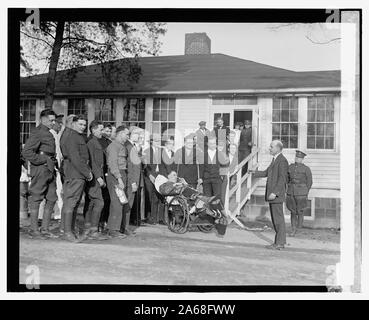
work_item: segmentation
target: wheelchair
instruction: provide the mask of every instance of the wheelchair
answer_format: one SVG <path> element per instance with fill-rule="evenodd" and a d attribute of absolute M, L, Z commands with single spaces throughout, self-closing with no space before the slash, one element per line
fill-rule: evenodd
<path fill-rule="evenodd" d="M 213 231 L 214 227 L 214 218 L 210 216 L 204 212 L 206 209 L 199 210 L 196 206 L 194 200 L 190 200 L 186 198 L 182 195 L 175 195 L 173 196 L 168 196 L 164 203 L 165 207 L 165 217 L 167 225 L 169 230 L 175 233 L 180 234 L 186 233 L 191 227 L 197 227 L 198 230 L 205 233 L 209 233 Z"/>

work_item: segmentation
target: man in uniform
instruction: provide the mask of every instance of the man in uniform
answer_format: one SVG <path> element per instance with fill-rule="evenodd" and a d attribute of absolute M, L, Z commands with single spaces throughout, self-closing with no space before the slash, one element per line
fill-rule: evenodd
<path fill-rule="evenodd" d="M 206 122 L 204 121 L 200 121 L 199 124 L 199 128 L 196 132 L 196 142 L 198 147 L 204 152 L 207 147 L 208 138 L 210 135 L 210 129 L 209 131 L 206 127 Z"/>
<path fill-rule="evenodd" d="M 32 238 L 45 239 L 53 236 L 49 231 L 49 226 L 52 212 L 57 200 L 55 168 L 57 164 L 56 159 L 56 153 L 55 140 L 50 130 L 56 122 L 56 113 L 50 109 L 45 109 L 40 114 L 41 123 L 31 134 L 24 147 L 22 154 L 25 160 L 30 161 L 30 168 L 31 184 L 29 188 L 30 197 L 29 202 L 31 221 L 31 227 L 30 234 Z M 42 222 L 41 233 L 38 228 L 38 217 L 40 205 L 44 197 L 46 200 Z"/>
<path fill-rule="evenodd" d="M 243 128 L 240 133 L 240 134 L 238 150 L 239 157 L 238 159 L 240 164 L 251 152 L 252 148 L 252 126 L 250 120 L 245 120 L 244 130 Z M 242 168 L 242 175 L 243 175 L 247 172 L 248 168 L 248 163 L 246 163 Z"/>
<path fill-rule="evenodd" d="M 312 174 L 310 168 L 303 164 L 303 160 L 306 155 L 303 151 L 296 150 L 295 163 L 291 164 L 288 169 L 288 183 L 286 203 L 287 208 L 291 211 L 291 228 L 292 230 L 290 236 L 295 236 L 297 228 L 302 228 L 304 215 L 304 210 L 307 206 L 307 197 L 310 189 L 312 185 Z"/>
<path fill-rule="evenodd" d="M 87 145 L 83 135 L 88 121 L 82 116 L 76 116 L 72 126 L 72 130 L 68 132 L 68 139 L 66 140 L 62 137 L 60 145 L 64 160 L 64 168 L 65 180 L 63 188 L 64 188 L 64 201 L 62 210 L 65 216 L 64 225 L 64 240 L 75 242 L 77 240 L 76 236 L 72 233 L 72 227 L 75 223 L 76 215 L 74 214 L 78 206 L 85 188 L 86 181 L 92 181 L 93 177 L 89 163 L 89 155 Z"/>
<path fill-rule="evenodd" d="M 85 219 L 85 228 L 84 235 L 88 238 L 96 240 L 106 240 L 107 238 L 98 232 L 98 228 L 101 214 L 104 206 L 104 202 L 102 193 L 102 189 L 106 187 L 104 171 L 103 172 L 104 162 L 104 151 L 99 141 L 102 136 L 103 124 L 99 121 L 93 120 L 90 125 L 91 138 L 89 140 L 87 144 L 90 158 L 90 164 L 94 177 L 86 186 L 86 194 L 88 197 Z"/>

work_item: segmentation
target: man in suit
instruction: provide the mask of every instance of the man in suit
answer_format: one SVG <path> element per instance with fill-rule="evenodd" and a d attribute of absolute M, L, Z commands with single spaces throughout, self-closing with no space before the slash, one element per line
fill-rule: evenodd
<path fill-rule="evenodd" d="M 164 146 L 161 151 L 161 160 L 159 166 L 159 174 L 163 175 L 163 176 L 167 177 L 170 172 L 174 170 L 175 171 L 176 170 L 174 158 L 174 137 L 170 137 L 165 140 L 164 145 Z"/>
<path fill-rule="evenodd" d="M 204 121 L 200 121 L 199 124 L 199 129 L 195 132 L 196 136 L 196 142 L 198 147 L 203 151 L 206 149 L 209 135 L 210 135 L 210 129 L 209 131 L 206 127 L 206 122 Z"/>
<path fill-rule="evenodd" d="M 265 196 L 265 200 L 269 203 L 272 221 L 276 234 L 274 243 L 266 248 L 280 250 L 284 249 L 284 245 L 286 244 L 286 232 L 283 208 L 283 203 L 286 198 L 286 188 L 288 173 L 288 162 L 282 153 L 283 147 L 282 141 L 275 140 L 270 143 L 269 152 L 273 157 L 272 162 L 266 170 L 262 171 L 249 170 L 254 174 L 254 177 L 267 177 Z"/>
<path fill-rule="evenodd" d="M 219 152 L 217 149 L 216 136 L 210 136 L 208 142 L 208 147 L 207 154 L 204 155 L 203 183 L 204 193 L 207 196 L 217 196 L 221 197 L 222 193 L 222 188 L 221 188 L 223 180 L 220 175 L 220 170 L 221 166 L 228 166 L 228 160 L 225 156 L 225 152 Z"/>
<path fill-rule="evenodd" d="M 22 154 L 23 158 L 30 162 L 30 169 L 31 183 L 29 189 L 29 204 L 31 220 L 31 226 L 30 237 L 38 239 L 46 239 L 54 236 L 49 230 L 50 218 L 57 200 L 56 187 L 56 175 L 55 168 L 57 167 L 56 150 L 55 140 L 50 130 L 56 122 L 56 113 L 50 109 L 46 109 L 41 112 L 40 117 L 41 123 L 31 134 L 29 138 L 26 142 Z M 44 198 L 46 200 L 42 222 L 41 233 L 38 227 L 38 218 L 40 205 Z"/>
<path fill-rule="evenodd" d="M 214 135 L 215 133 L 217 145 L 219 142 L 219 140 L 226 142 L 226 146 L 227 150 L 230 143 L 230 128 L 224 125 L 224 123 L 223 118 L 219 117 L 216 121 L 216 125 L 213 130 L 213 133 Z"/>
<path fill-rule="evenodd" d="M 144 150 L 143 156 L 144 172 L 145 196 L 149 201 L 148 205 L 147 216 L 146 222 L 150 224 L 157 224 L 159 221 L 159 215 L 158 217 L 159 210 L 163 210 L 163 207 L 161 203 L 161 196 L 155 188 L 155 179 L 159 173 L 159 167 L 161 150 L 160 145 L 160 139 L 157 135 L 150 136 L 150 147 Z"/>
<path fill-rule="evenodd" d="M 249 120 L 245 120 L 245 124 L 244 129 L 241 130 L 240 134 L 238 151 L 239 157 L 239 163 L 240 163 L 251 153 L 252 145 L 252 128 L 251 123 Z M 243 166 L 242 171 L 242 176 L 246 173 L 248 168 L 248 164 L 247 164 Z"/>
<path fill-rule="evenodd" d="M 306 155 L 303 151 L 296 150 L 295 163 L 291 164 L 288 169 L 288 185 L 287 192 L 286 205 L 288 209 L 291 213 L 291 228 L 292 230 L 290 236 L 295 236 L 298 228 L 302 228 L 304 215 L 304 210 L 307 206 L 307 200 L 308 194 L 313 182 L 312 179 L 312 174 L 310 168 L 304 164 L 303 165 L 303 160 Z"/>
<path fill-rule="evenodd" d="M 179 177 L 182 177 L 186 181 L 188 185 L 195 189 L 197 188 L 197 186 L 203 183 L 203 166 L 199 164 L 203 160 L 202 150 L 194 148 L 194 134 L 187 135 L 184 140 L 184 146 L 176 151 L 175 156 L 176 171 Z"/>
<path fill-rule="evenodd" d="M 136 232 L 129 227 L 131 212 L 135 199 L 137 200 L 136 203 L 139 207 L 141 202 L 138 198 L 139 190 L 143 186 L 142 165 L 142 148 L 139 142 L 139 140 L 142 129 L 133 125 L 130 129 L 130 138 L 126 141 L 125 146 L 127 149 L 128 158 L 127 156 L 127 192 L 129 208 L 128 207 L 125 213 L 125 220 L 123 217 L 122 221 L 121 232 L 127 235 L 134 235 Z"/>

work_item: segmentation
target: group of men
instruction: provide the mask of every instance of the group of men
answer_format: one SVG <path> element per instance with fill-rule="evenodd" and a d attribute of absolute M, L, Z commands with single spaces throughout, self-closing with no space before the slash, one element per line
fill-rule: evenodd
<path fill-rule="evenodd" d="M 86 136 L 87 119 L 79 115 L 69 115 L 63 127 L 61 116 L 57 116 L 52 109 L 44 109 L 40 115 L 40 124 L 31 134 L 22 151 L 23 158 L 30 163 L 29 211 L 31 219 L 31 237 L 44 239 L 57 236 L 50 231 L 50 221 L 57 200 L 56 181 L 59 176 L 63 188 L 60 233 L 65 240 L 75 242 L 86 239 L 104 240 L 110 238 L 125 238 L 136 233 L 130 226 L 131 212 L 134 206 L 141 208 L 141 194 L 145 200 L 146 224 L 165 223 L 163 197 L 155 187 L 155 180 L 158 175 L 167 177 L 174 172 L 190 187 L 197 190 L 208 197 L 218 196 L 224 204 L 228 184 L 238 164 L 250 154 L 253 144 L 252 139 L 251 122 L 246 120 L 243 128 L 239 125 L 232 131 L 225 125 L 222 118 L 217 119 L 215 127 L 211 131 L 206 128 L 206 121 L 201 121 L 196 132 L 185 137 L 183 147 L 175 151 L 173 136 L 167 136 L 163 139 L 161 135 L 151 135 L 148 149 L 144 149 L 145 130 L 134 126 L 122 125 L 116 128 L 113 140 L 102 133 L 112 129 L 95 120 L 89 124 L 90 136 Z M 269 203 L 273 222 L 276 232 L 274 248 L 282 248 L 285 243 L 285 230 L 282 204 L 285 200 L 286 186 L 288 184 L 287 206 L 292 213 L 291 220 L 294 234 L 297 227 L 301 226 L 303 217 L 301 213 L 306 205 L 306 197 L 312 183 L 310 170 L 300 162 L 302 152 L 297 153 L 295 164 L 289 166 L 282 153 L 283 146 L 280 141 L 273 141 L 269 148 L 274 160 L 267 170 L 253 173 L 257 177 L 268 177 L 266 192 L 266 199 Z M 76 225 L 77 210 L 83 195 L 85 196 L 83 233 L 79 234 Z M 41 229 L 38 224 L 40 205 L 45 200 Z M 122 201 L 121 192 L 126 196 L 126 201 Z M 298 187 L 305 183 L 304 191 Z"/>

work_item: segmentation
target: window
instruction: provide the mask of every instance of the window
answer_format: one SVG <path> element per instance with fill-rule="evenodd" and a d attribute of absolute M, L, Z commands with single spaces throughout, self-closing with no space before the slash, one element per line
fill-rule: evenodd
<path fill-rule="evenodd" d="M 95 120 L 97 120 L 101 121 L 104 125 L 107 124 L 115 125 L 116 121 L 115 104 L 114 106 L 115 100 L 116 99 L 96 99 L 97 103 L 95 107 Z"/>
<path fill-rule="evenodd" d="M 218 97 L 213 97 L 212 100 L 212 104 L 215 105 L 256 105 L 257 103 L 257 97 L 255 96 L 220 96 Z"/>
<path fill-rule="evenodd" d="M 30 100 L 20 100 L 20 141 L 22 145 L 25 144 L 26 141 L 29 137 L 30 133 L 36 126 L 36 102 L 35 98 Z"/>
<path fill-rule="evenodd" d="M 152 133 L 160 134 L 161 135 L 165 134 L 167 136 L 175 136 L 175 102 L 176 102 L 175 98 L 153 98 L 153 116 Z"/>
<path fill-rule="evenodd" d="M 285 148 L 298 148 L 298 99 L 295 97 L 276 97 L 273 99 L 272 128 L 272 139 L 275 140 L 276 139 L 281 140 Z"/>
<path fill-rule="evenodd" d="M 308 97 L 308 104 L 307 137 L 307 149 L 328 149 L 333 150 L 335 147 L 335 133 L 334 110 L 334 105 L 333 96 L 319 96 L 315 97 Z"/>
<path fill-rule="evenodd" d="M 124 124 L 128 126 L 137 126 L 143 129 L 145 129 L 145 99 L 143 98 L 129 98 L 128 97 L 126 106 L 124 107 L 123 120 L 123 124 Z"/>
<path fill-rule="evenodd" d="M 68 99 L 68 110 L 67 115 L 73 114 L 76 115 L 85 115 L 87 119 L 87 107 L 85 103 L 85 99 L 83 98 L 78 98 L 76 99 Z"/>

